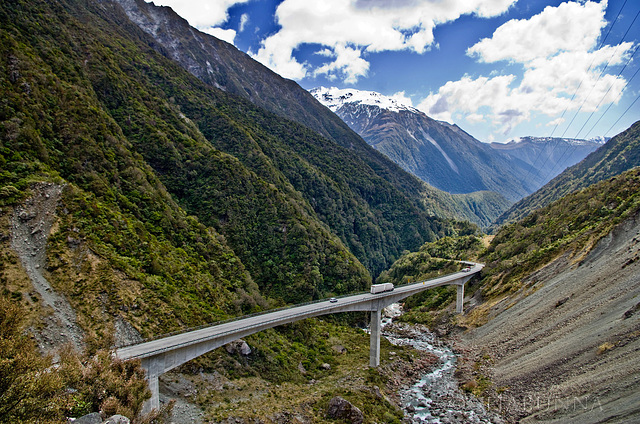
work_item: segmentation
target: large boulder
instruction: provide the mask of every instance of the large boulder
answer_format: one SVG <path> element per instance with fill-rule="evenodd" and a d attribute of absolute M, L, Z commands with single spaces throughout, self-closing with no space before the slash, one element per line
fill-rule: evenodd
<path fill-rule="evenodd" d="M 126 417 L 121 415 L 114 415 L 112 416 L 106 420 L 105 420 L 103 424 L 130 424 L 130 420 Z"/>
<path fill-rule="evenodd" d="M 226 344 L 225 348 L 229 354 L 239 353 L 244 356 L 251 354 L 251 349 L 249 345 L 243 339 L 239 339 Z"/>
<path fill-rule="evenodd" d="M 75 424 L 102 424 L 102 418 L 99 412 L 94 412 L 89 414 L 88 414 L 78 418 L 77 419 L 72 421 Z"/>
<path fill-rule="evenodd" d="M 327 409 L 327 417 L 334 419 L 341 419 L 353 424 L 361 424 L 364 420 L 364 416 L 361 410 L 342 397 L 337 396 L 332 398 Z"/>

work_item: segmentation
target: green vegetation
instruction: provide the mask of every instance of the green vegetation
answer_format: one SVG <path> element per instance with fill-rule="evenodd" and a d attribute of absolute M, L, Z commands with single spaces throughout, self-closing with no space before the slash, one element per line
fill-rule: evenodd
<path fill-rule="evenodd" d="M 110 415 L 119 414 L 135 418 L 140 411 L 143 403 L 150 395 L 140 364 L 134 361 L 125 362 L 112 359 L 109 352 L 102 350 L 92 357 L 84 357 L 68 349 L 60 350 L 58 362 L 54 364 L 52 356 L 42 356 L 33 340 L 24 333 L 24 310 L 15 302 L 0 295 L 0 423 L 52 423 L 61 422 L 67 417 L 77 417 L 102 410 Z M 143 417 L 141 422 L 152 417 Z"/>
<path fill-rule="evenodd" d="M 548 206 L 532 213 L 519 222 L 502 227 L 480 260 L 486 262 L 487 266 L 483 272 L 483 294 L 487 299 L 515 292 L 523 286 L 523 279 L 529 274 L 562 255 L 567 254 L 571 261 L 578 264 L 583 256 L 603 237 L 626 218 L 634 216 L 640 208 L 640 169 L 635 169 L 596 184 L 564 197 Z"/>
<path fill-rule="evenodd" d="M 567 169 L 539 190 L 518 202 L 503 214 L 495 223 L 495 227 L 507 223 L 511 223 L 524 218 L 534 211 L 549 205 L 553 202 L 569 194 L 620 174 L 635 167 L 640 164 L 640 120 L 625 131 L 615 136 L 599 149 L 592 153 L 579 163 Z"/>
<path fill-rule="evenodd" d="M 381 283 L 391 282 L 396 285 L 422 281 L 461 270 L 460 260 L 475 260 L 484 250 L 483 242 L 478 236 L 472 235 L 458 237 L 445 237 L 435 242 L 426 243 L 416 252 L 406 252 L 389 270 L 382 273 L 376 282 Z M 423 324 L 431 326 L 441 314 L 442 309 L 456 300 L 456 288 L 452 286 L 444 286 L 423 291 L 406 299 L 404 303 L 404 314 L 400 317 L 400 321 Z"/>
<path fill-rule="evenodd" d="M 343 125 L 326 138 L 303 126 L 269 113 L 242 99 L 208 86 L 150 47 L 155 43 L 124 17 L 121 8 L 112 2 L 18 0 L 0 3 L 0 292 L 23 311 L 25 326 L 38 335 L 48 330 L 42 318 L 53 313 L 31 284 L 31 279 L 11 243 L 16 208 L 43 194 L 43 187 L 55 186 L 62 191 L 56 208 L 46 211 L 52 222 L 42 275 L 72 305 L 92 358 L 82 358 L 82 366 L 92 366 L 70 380 L 42 379 L 43 388 L 24 386 L 17 389 L 64 397 L 65 388 L 73 388 L 76 396 L 41 405 L 55 416 L 75 415 L 100 408 L 135 414 L 143 397 L 140 386 L 131 387 L 134 404 L 114 393 L 109 383 L 117 375 L 136 380 L 138 372 L 111 361 L 99 349 L 113 342 L 119 324 L 127 323 L 144 338 L 279 306 L 361 290 L 406 249 L 415 249 L 426 240 L 475 231 L 474 226 L 434 217 L 419 195 L 423 186 L 368 147 Z M 349 330 L 356 341 L 348 360 L 366 365 L 368 345 L 362 332 L 337 325 L 323 333 L 323 324 L 313 321 L 256 334 L 248 339 L 255 353 L 246 364 L 221 351 L 191 363 L 205 369 L 229 368 L 229 378 L 260 378 L 270 384 L 300 384 L 332 374 L 323 394 L 338 387 L 336 367 L 344 372 L 330 342 Z M 371 419 L 383 421 L 385 413 L 396 414 L 386 403 Z M 33 364 L 35 374 L 51 365 L 49 356 Z M 91 387 L 103 388 L 107 398 L 92 392 Z"/>
<path fill-rule="evenodd" d="M 634 169 L 563 197 L 544 208 L 533 212 L 519 222 L 503 226 L 486 248 L 480 238 L 473 236 L 452 238 L 446 237 L 432 243 L 426 243 L 416 252 L 406 252 L 389 270 L 382 273 L 376 282 L 391 282 L 399 284 L 431 278 L 457 270 L 460 266 L 453 260 L 472 260 L 486 264 L 479 283 L 467 287 L 466 296 L 473 294 L 475 290 L 481 289 L 482 298 L 487 303 L 476 312 L 481 315 L 495 301 L 536 283 L 527 276 L 563 255 L 572 263 L 580 265 L 582 258 L 605 236 L 627 218 L 635 216 L 640 210 L 640 169 Z M 449 304 L 455 300 L 455 289 L 443 287 L 426 291 L 406 300 L 405 307 L 407 313 L 401 318 L 407 321 L 433 325 Z M 469 326 L 484 323 L 483 318 L 473 314 L 464 320 Z"/>
<path fill-rule="evenodd" d="M 197 390 L 196 402 L 203 408 L 208 419 L 219 422 L 231 417 L 241 417 L 247 420 L 261 419 L 266 422 L 275 421 L 274 417 L 280 415 L 299 415 L 314 423 L 334 422 L 326 417 L 327 406 L 330 399 L 336 396 L 341 396 L 351 402 L 363 412 L 367 423 L 384 422 L 395 422 L 402 419 L 402 412 L 387 398 L 394 389 L 393 381 L 416 362 L 421 360 L 421 353 L 405 346 L 394 346 L 384 339 L 381 340 L 381 357 L 383 366 L 373 370 L 367 366 L 369 351 L 369 336 L 360 329 L 344 327 L 329 320 L 310 319 L 282 327 L 282 332 L 272 330 L 261 332 L 245 339 L 254 352 L 247 356 L 236 353 L 229 355 L 218 350 L 210 353 L 212 366 L 206 366 L 197 359 L 183 366 L 182 375 L 168 374 L 164 378 L 169 381 L 189 381 Z M 206 383 L 214 378 L 217 384 L 212 387 Z"/>

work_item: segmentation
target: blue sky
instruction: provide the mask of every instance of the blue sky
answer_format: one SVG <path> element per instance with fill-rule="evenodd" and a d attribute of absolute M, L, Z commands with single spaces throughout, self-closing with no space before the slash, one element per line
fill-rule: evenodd
<path fill-rule="evenodd" d="M 399 98 L 435 118 L 457 124 L 479 140 L 502 142 L 521 136 L 558 136 L 584 138 L 615 135 L 640 118 L 640 87 L 640 51 L 640 3 L 636 0 L 582 1 L 445 0 L 154 0 L 155 4 L 170 6 L 198 29 L 226 40 L 283 76 L 295 80 L 306 89 L 321 86 L 370 90 Z"/>

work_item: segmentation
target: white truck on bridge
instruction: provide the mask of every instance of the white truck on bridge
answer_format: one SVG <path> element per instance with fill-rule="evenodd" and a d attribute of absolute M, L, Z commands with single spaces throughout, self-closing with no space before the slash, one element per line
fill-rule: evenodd
<path fill-rule="evenodd" d="M 375 284 L 371 286 L 371 294 L 375 294 L 394 290 L 394 285 L 391 283 L 385 283 L 381 284 Z"/>

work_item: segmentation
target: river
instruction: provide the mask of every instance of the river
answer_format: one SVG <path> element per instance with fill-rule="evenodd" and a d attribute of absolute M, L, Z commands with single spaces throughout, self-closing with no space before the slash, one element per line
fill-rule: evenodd
<path fill-rule="evenodd" d="M 401 314 L 402 310 L 400 305 L 394 304 L 385 309 L 382 322 L 382 335 L 394 345 L 409 345 L 419 350 L 425 350 L 434 354 L 439 358 L 439 362 L 433 370 L 421 376 L 419 380 L 409 387 L 402 390 L 400 395 L 407 422 L 414 424 L 431 423 L 453 424 L 490 423 L 500 424 L 504 422 L 499 415 L 491 411 L 487 411 L 483 403 L 474 396 L 460 390 L 454 374 L 456 367 L 456 354 L 424 326 L 399 323 L 394 323 L 393 319 Z"/>

